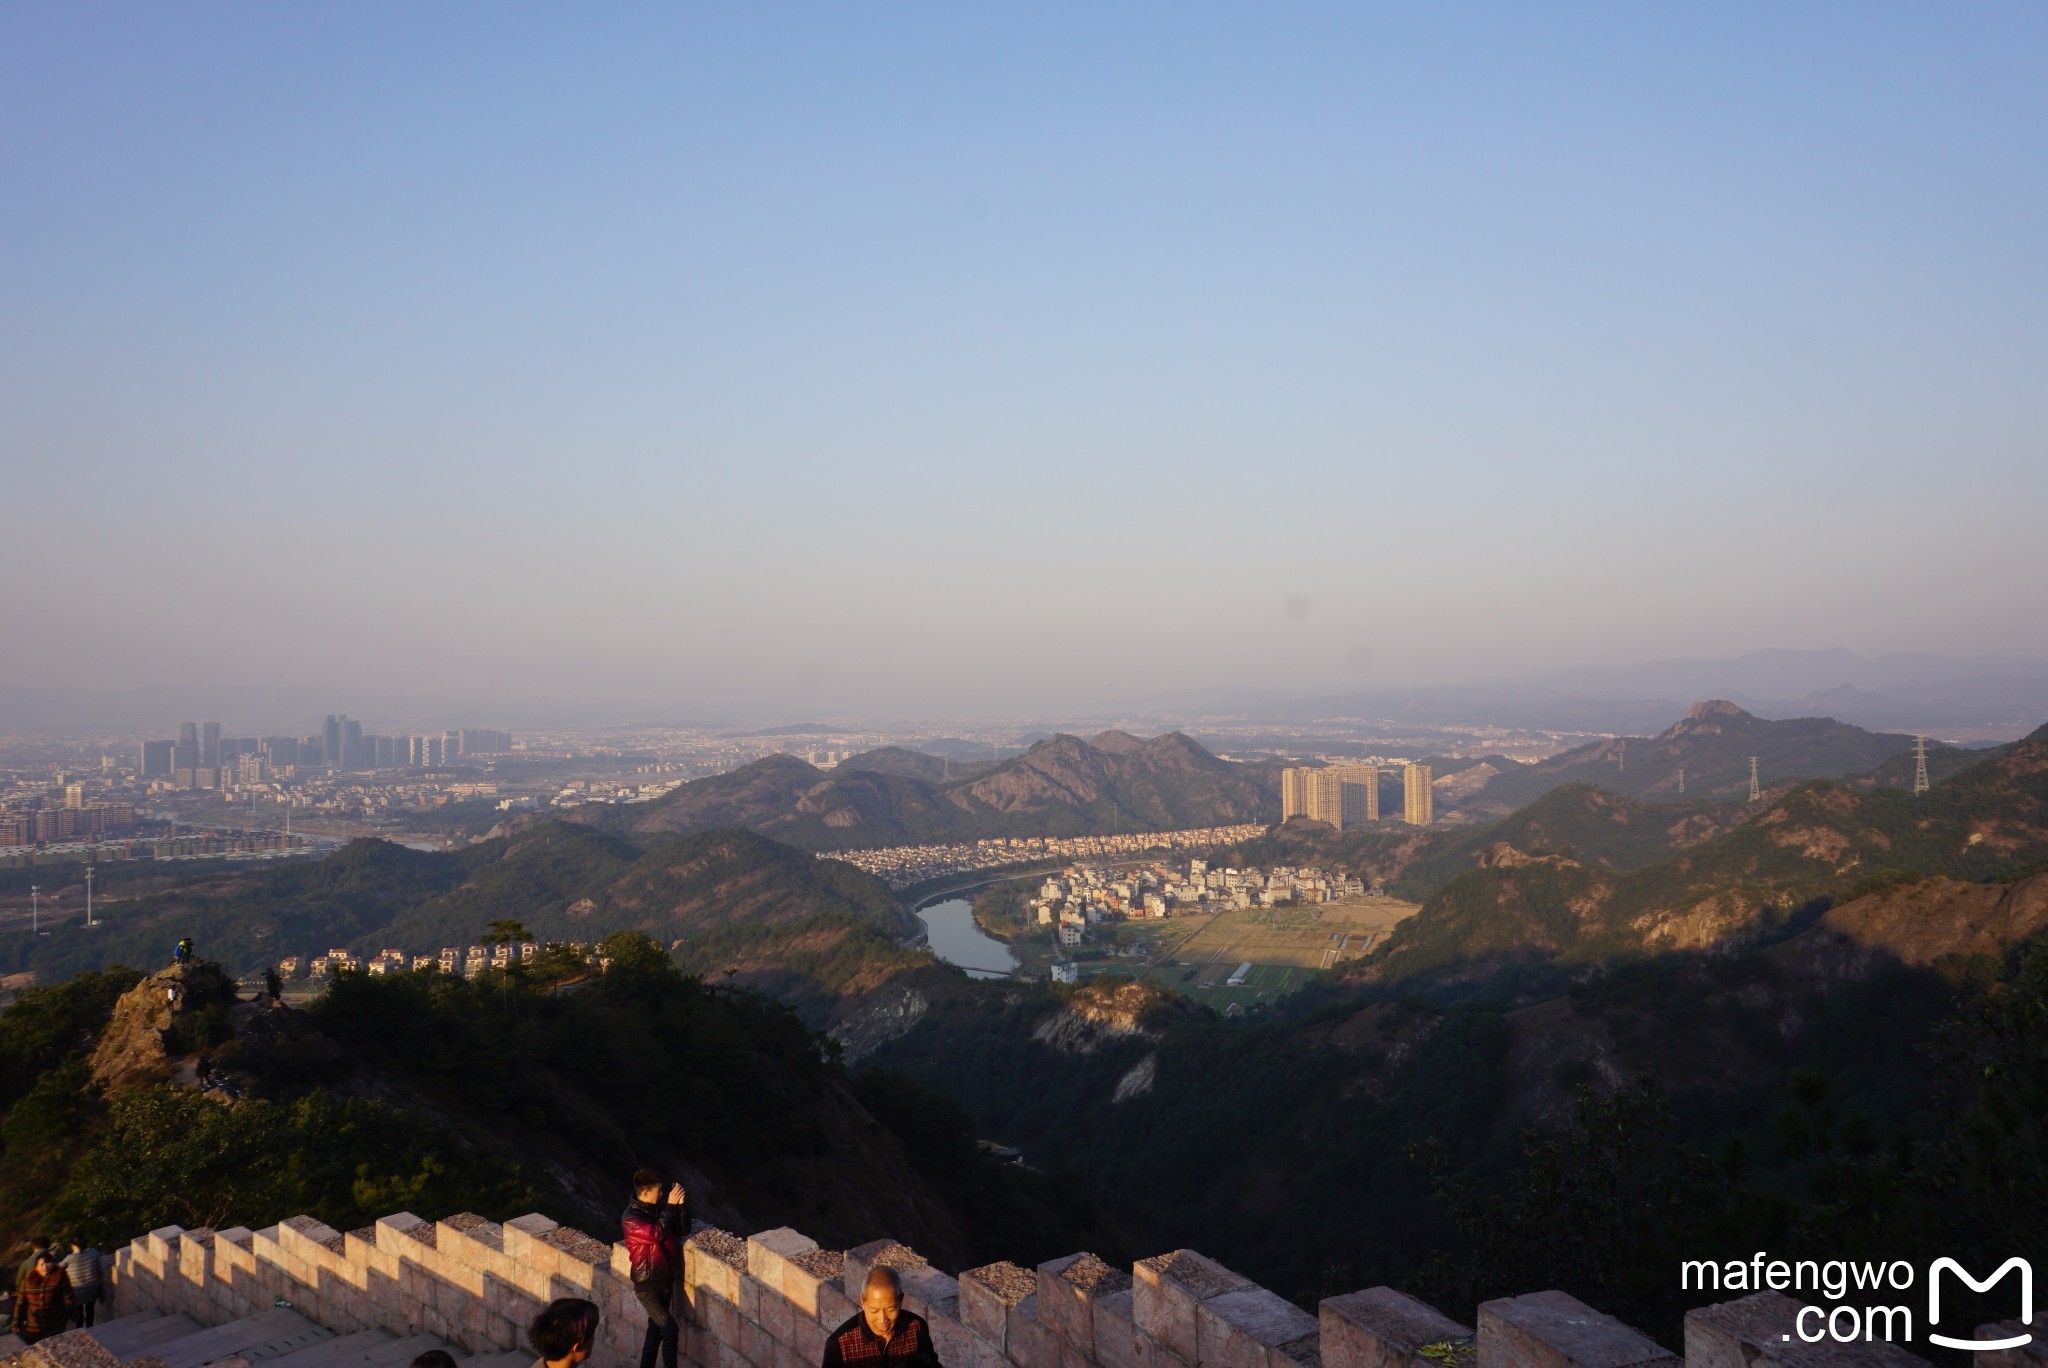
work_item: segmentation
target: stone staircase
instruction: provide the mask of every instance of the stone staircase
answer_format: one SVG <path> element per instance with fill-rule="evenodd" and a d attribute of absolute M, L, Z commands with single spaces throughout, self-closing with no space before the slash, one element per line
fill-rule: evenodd
<path fill-rule="evenodd" d="M 183 1313 L 146 1310 L 103 1321 L 90 1329 L 77 1329 L 27 1347 L 12 1335 L 0 1336 L 0 1364 L 10 1368 L 247 1368 L 260 1364 L 265 1368 L 406 1368 L 418 1355 L 434 1350 L 451 1353 L 460 1368 L 530 1368 L 534 1355 L 518 1350 L 464 1357 L 449 1344 L 429 1334 L 399 1335 L 380 1327 L 339 1334 L 288 1308 L 279 1307 L 205 1327 Z"/>

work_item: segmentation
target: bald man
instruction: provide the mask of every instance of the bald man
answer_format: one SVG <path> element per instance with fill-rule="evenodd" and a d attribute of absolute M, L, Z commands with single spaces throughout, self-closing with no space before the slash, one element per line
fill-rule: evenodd
<path fill-rule="evenodd" d="M 826 1342 L 821 1368 L 942 1368 L 924 1319 L 902 1308 L 902 1285 L 894 1269 L 879 1267 L 871 1269 L 861 1294 L 861 1310 L 832 1333 Z"/>

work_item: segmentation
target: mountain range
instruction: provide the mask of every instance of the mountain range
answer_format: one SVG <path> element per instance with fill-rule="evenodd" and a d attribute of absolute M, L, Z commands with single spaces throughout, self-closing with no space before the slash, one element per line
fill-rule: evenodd
<path fill-rule="evenodd" d="M 1466 805 L 1468 810 L 1497 814 L 1508 812 L 1565 783 L 1583 779 L 1615 793 L 1651 798 L 1742 798 L 1748 794 L 1751 756 L 1756 758 L 1760 784 L 1767 787 L 1790 781 L 1881 773 L 1873 782 L 1911 782 L 1911 766 L 1895 763 L 1912 755 L 1913 737 L 1870 731 L 1823 716 L 1770 720 L 1760 718 L 1727 700 L 1696 702 L 1680 720 L 1653 737 L 1618 737 L 1584 745 L 1529 765 L 1495 765 L 1501 771 Z M 1927 749 L 1930 778 L 1946 777 L 1978 759 L 1982 753 L 1930 742 Z"/>
<path fill-rule="evenodd" d="M 1223 761 L 1177 731 L 1142 740 L 1119 731 L 1106 731 L 1088 740 L 1061 733 L 1031 745 L 1022 755 L 946 779 L 942 760 L 894 747 L 854 756 L 826 772 L 788 755 L 771 756 L 726 774 L 686 783 L 653 802 L 613 808 L 594 819 L 628 839 L 740 826 L 803 849 L 826 850 L 972 840 L 992 836 L 1111 834 L 1278 820 L 1278 768 Z"/>

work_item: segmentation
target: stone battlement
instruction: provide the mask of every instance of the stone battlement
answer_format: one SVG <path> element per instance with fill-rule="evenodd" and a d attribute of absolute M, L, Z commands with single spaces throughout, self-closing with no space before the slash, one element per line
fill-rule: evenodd
<path fill-rule="evenodd" d="M 1408 1295 L 1384 1286 L 1329 1298 L 1312 1314 L 1194 1251 L 1178 1250 L 1119 1269 L 1083 1252 L 1027 1269 L 1004 1261 L 951 1276 L 892 1239 L 835 1252 L 786 1227 L 745 1237 L 701 1227 L 685 1242 L 684 1291 L 693 1314 L 682 1337 L 682 1353 L 695 1368 L 817 1368 L 828 1332 L 852 1315 L 869 1269 L 884 1265 L 900 1272 L 909 1308 L 926 1318 L 946 1368 L 1682 1368 L 1876 1368 L 1909 1368 L 1924 1361 L 1890 1344 L 1804 1344 L 1793 1333 L 1799 1302 L 1763 1292 L 1687 1314 L 1682 1356 L 1559 1290 L 1482 1303 L 1475 1327 L 1461 1324 Z M 160 1228 L 115 1254 L 110 1274 L 111 1311 L 182 1313 L 203 1326 L 222 1325 L 284 1304 L 339 1335 L 371 1330 L 437 1337 L 475 1357 L 520 1350 L 525 1324 L 550 1300 L 571 1295 L 595 1301 L 603 1315 L 594 1368 L 636 1363 L 646 1319 L 631 1291 L 626 1250 L 535 1214 L 499 1224 L 468 1213 L 433 1222 L 404 1212 L 343 1234 L 302 1215 L 262 1231 Z"/>

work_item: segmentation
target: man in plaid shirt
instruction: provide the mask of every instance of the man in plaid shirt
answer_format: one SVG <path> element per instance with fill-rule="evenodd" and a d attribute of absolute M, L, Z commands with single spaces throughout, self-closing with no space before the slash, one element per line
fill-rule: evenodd
<path fill-rule="evenodd" d="M 826 1342 L 821 1368 L 942 1368 L 924 1319 L 903 1309 L 900 1277 L 893 1269 L 878 1267 L 870 1271 L 861 1295 L 861 1311 L 835 1330 Z"/>

